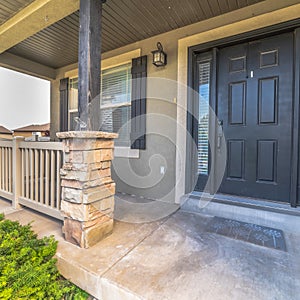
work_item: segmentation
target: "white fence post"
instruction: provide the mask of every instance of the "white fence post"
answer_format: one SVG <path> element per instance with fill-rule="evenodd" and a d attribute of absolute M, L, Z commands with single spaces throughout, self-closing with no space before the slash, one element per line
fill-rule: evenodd
<path fill-rule="evenodd" d="M 13 191 L 13 196 L 12 205 L 14 209 L 19 209 L 20 207 L 19 202 L 19 198 L 21 190 L 22 183 L 21 172 L 22 167 L 21 164 L 22 163 L 21 158 L 21 153 L 19 147 L 19 143 L 25 139 L 22 137 L 14 137 L 13 142 L 13 153 L 12 168 L 13 188 L 12 193 Z"/>

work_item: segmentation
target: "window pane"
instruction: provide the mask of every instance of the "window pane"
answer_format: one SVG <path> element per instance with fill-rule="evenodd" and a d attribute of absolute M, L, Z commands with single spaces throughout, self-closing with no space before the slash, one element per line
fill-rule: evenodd
<path fill-rule="evenodd" d="M 102 90 L 101 98 L 100 111 L 101 125 L 100 130 L 103 131 L 114 132 L 119 134 L 119 138 L 115 140 L 115 145 L 130 147 L 130 134 L 131 104 L 131 64 L 129 63 L 102 71 L 101 80 L 101 92 Z M 77 125 L 74 120 L 74 117 L 78 116 L 78 78 L 72 78 L 70 81 L 69 113 L 70 121 L 70 130 L 75 130 Z"/>
<path fill-rule="evenodd" d="M 73 78 L 71 79 L 70 80 L 70 84 L 69 82 L 70 87 L 69 98 L 69 110 L 78 110 L 78 78 Z"/>
<path fill-rule="evenodd" d="M 199 63 L 199 114 L 198 137 L 198 174 L 208 175 L 208 167 L 209 147 L 209 143 L 208 139 L 209 135 L 209 111 L 210 77 L 210 65 L 211 67 L 210 61 L 206 62 Z"/>
<path fill-rule="evenodd" d="M 118 146 L 123 146 L 130 147 L 130 131 L 131 127 L 130 126 L 131 106 L 122 106 L 117 108 L 109 108 L 101 110 L 101 115 L 102 125 L 100 129 L 102 131 L 115 132 L 119 134 L 119 138 L 114 142 Z"/>
<path fill-rule="evenodd" d="M 108 69 L 102 71 L 102 86 L 101 109 L 101 119 L 102 125 L 100 130 L 118 133 L 120 137 L 114 142 L 118 146 L 130 146 L 130 138 L 131 100 L 131 64 L 124 65 Z"/>
<path fill-rule="evenodd" d="M 131 84 L 130 80 L 131 76 L 130 69 L 131 71 L 131 64 L 124 65 L 102 71 L 102 92 L 101 107 L 104 107 L 112 105 L 123 104 L 127 103 L 130 104 L 131 98 Z"/>

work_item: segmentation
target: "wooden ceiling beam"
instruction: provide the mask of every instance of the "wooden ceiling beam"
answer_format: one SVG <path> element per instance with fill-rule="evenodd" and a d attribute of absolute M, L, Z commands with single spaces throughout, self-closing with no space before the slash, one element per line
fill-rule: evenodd
<path fill-rule="evenodd" d="M 12 47 L 38 32 L 62 19 L 71 14 L 79 9 L 79 0 L 36 0 L 16 14 L 3 24 L 0 27 L 0 54 Z"/>

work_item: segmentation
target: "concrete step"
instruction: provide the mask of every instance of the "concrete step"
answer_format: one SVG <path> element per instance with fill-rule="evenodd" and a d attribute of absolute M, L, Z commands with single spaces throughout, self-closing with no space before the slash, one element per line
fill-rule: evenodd
<path fill-rule="evenodd" d="M 289 204 L 266 201 L 259 199 L 243 198 L 227 195 L 214 195 L 213 197 L 209 195 L 200 193 L 192 193 L 181 198 L 181 210 L 191 212 L 198 213 L 206 215 L 222 217 L 269 227 L 280 228 L 292 232 L 300 232 L 300 207 L 292 208 Z"/>

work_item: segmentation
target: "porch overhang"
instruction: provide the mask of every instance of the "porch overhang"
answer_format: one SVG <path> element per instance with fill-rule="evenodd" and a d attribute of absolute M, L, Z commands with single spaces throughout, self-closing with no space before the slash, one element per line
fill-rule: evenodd
<path fill-rule="evenodd" d="M 0 54 L 12 47 L 49 26 L 78 10 L 79 8 L 79 0 L 36 0 L 18 12 L 0 26 Z"/>
<path fill-rule="evenodd" d="M 52 80 L 57 69 L 76 63 L 78 59 L 79 13 L 79 0 L 26 0 L 18 1 L 18 5 L 10 0 L 4 0 L 0 6 L 0 10 L 5 17 L 0 18 L 0 55 L 0 64 L 6 67 Z M 259 0 L 239 1 L 231 0 L 219 3 L 215 1 L 209 3 L 190 0 L 185 4 L 176 1 L 163 4 L 157 0 L 145 3 L 135 0 L 129 1 L 126 5 L 115 0 L 109 0 L 103 6 L 102 53 L 110 51 L 162 34 L 189 26 L 199 24 L 198 28 L 202 31 L 202 26 L 199 22 L 223 15 L 231 22 L 231 16 L 226 14 L 237 11 L 242 14 L 251 5 L 252 16 L 260 14 L 266 10 L 272 11 L 297 4 L 297 0 L 287 0 L 281 3 L 271 0 Z M 16 61 L 8 59 L 7 53 L 15 55 Z M 196 30 L 192 30 L 185 36 L 195 34 Z M 12 7 L 9 15 L 6 11 L 7 7 Z M 27 60 L 25 66 L 23 59 Z M 29 60 L 34 64 L 28 64 Z M 40 65 L 41 71 L 38 71 Z"/>

